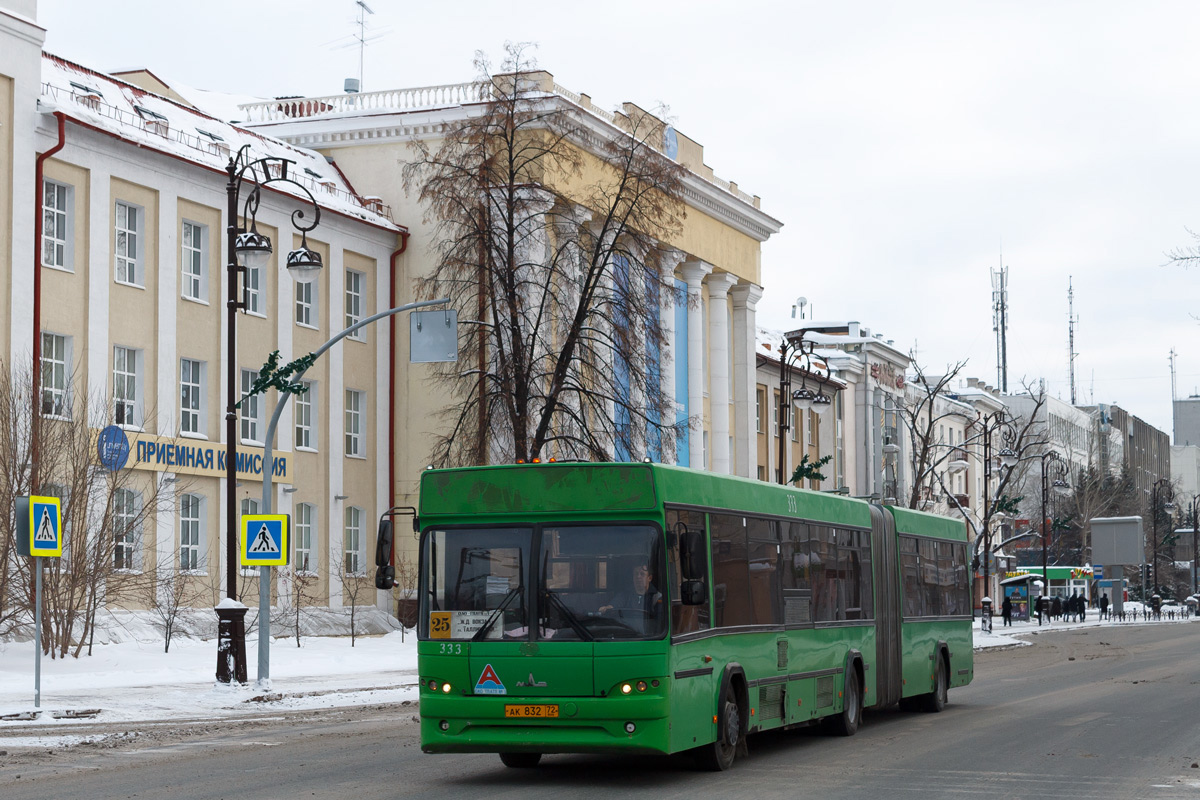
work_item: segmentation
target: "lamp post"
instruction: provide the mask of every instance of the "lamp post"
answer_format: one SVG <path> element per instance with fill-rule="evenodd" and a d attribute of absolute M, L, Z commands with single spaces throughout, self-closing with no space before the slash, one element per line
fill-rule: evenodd
<path fill-rule="evenodd" d="M 778 437 L 778 480 L 781 485 L 788 485 L 790 476 L 786 475 L 786 433 L 792 426 L 790 419 L 793 402 L 799 412 L 812 410 L 821 415 L 832 406 L 832 400 L 824 389 L 830 377 L 830 370 L 826 364 L 824 377 L 812 372 L 815 342 L 804 338 L 812 329 L 802 328 L 785 334 L 780 346 L 780 366 Z M 797 366 L 801 369 L 801 387 L 792 392 L 792 369 Z M 808 374 L 814 374 L 815 391 L 807 386 Z"/>
<path fill-rule="evenodd" d="M 1158 523 L 1160 498 L 1164 500 L 1162 508 L 1168 511 L 1173 510 L 1174 504 L 1170 501 L 1173 497 L 1173 490 L 1170 477 L 1161 477 L 1153 483 L 1151 494 L 1152 538 L 1151 569 L 1152 573 L 1153 595 L 1159 595 L 1158 569 Z"/>
<path fill-rule="evenodd" d="M 293 227 L 302 234 L 301 248 L 288 252 L 287 268 L 298 282 L 308 282 L 316 278 L 322 267 L 320 255 L 308 247 L 306 234 L 320 223 L 320 209 L 312 193 L 303 185 L 288 177 L 288 167 L 296 162 L 272 156 L 253 159 L 248 145 L 244 145 L 230 160 L 227 169 L 227 355 L 226 451 L 226 597 L 216 609 L 219 618 L 216 680 L 222 683 L 247 682 L 244 617 L 247 609 L 237 598 L 238 556 L 238 520 L 236 490 L 237 407 L 239 402 L 239 390 L 236 328 L 238 311 L 247 310 L 247 291 L 239 278 L 249 270 L 265 267 L 274 251 L 270 239 L 256 230 L 256 217 L 264 187 L 274 183 L 288 183 L 301 191 L 313 208 L 313 222 L 304 224 L 305 211 L 299 208 L 290 215 Z M 241 215 L 243 223 L 249 221 L 248 230 L 239 229 L 238 214 L 241 189 L 245 182 L 252 187 L 245 198 Z"/>
<path fill-rule="evenodd" d="M 1040 456 L 1041 468 L 1041 527 L 1042 549 L 1042 573 L 1047 593 L 1050 585 L 1048 574 L 1048 543 L 1053 526 L 1048 531 L 1047 526 L 1047 501 L 1049 486 L 1049 474 L 1047 468 L 1048 461 L 1053 464 L 1055 476 L 1053 487 L 1055 493 L 1064 494 L 1071 488 L 1064 478 L 1068 469 L 1065 461 L 1055 451 L 1047 451 Z M 1040 625 L 1044 615 L 1040 615 L 1038 620 Z"/>
<path fill-rule="evenodd" d="M 990 499 L 990 482 L 992 469 L 991 438 L 998 430 L 1001 434 L 1004 444 L 997 454 L 1001 466 L 1010 469 L 1018 463 L 1019 457 L 1013 447 L 1018 435 L 1003 409 L 989 414 L 982 414 L 977 417 L 977 423 L 981 428 L 984 456 L 984 498 L 982 528 L 984 544 L 983 562 L 984 596 L 990 596 L 991 519 L 993 515 L 992 503 Z"/>

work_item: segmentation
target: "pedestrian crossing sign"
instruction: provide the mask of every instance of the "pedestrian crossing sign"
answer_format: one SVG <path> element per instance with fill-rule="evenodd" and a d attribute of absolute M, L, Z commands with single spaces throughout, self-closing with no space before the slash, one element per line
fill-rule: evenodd
<path fill-rule="evenodd" d="M 282 566 L 289 564 L 289 537 L 290 515 L 242 515 L 241 520 L 241 565 L 246 567 L 261 566 Z"/>
<path fill-rule="evenodd" d="M 23 546 L 19 550 L 23 554 L 40 557 L 62 557 L 63 539 L 61 521 L 61 500 L 55 497 L 31 496 L 28 499 L 28 515 L 24 518 L 28 519 L 28 553 Z"/>

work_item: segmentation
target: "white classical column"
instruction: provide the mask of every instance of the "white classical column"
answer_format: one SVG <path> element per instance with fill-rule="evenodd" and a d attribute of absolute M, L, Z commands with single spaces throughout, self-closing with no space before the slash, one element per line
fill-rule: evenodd
<path fill-rule="evenodd" d="M 739 476 L 750 478 L 756 477 L 757 447 L 757 428 L 755 412 L 756 392 L 756 304 L 763 294 L 763 288 L 747 282 L 733 287 L 730 291 L 733 302 L 733 354 L 732 363 L 734 374 L 734 444 L 735 448 L 734 469 Z M 769 417 L 767 409 L 762 412 Z"/>
<path fill-rule="evenodd" d="M 688 357 L 689 439 L 689 466 L 695 469 L 708 469 L 703 460 L 703 442 L 704 348 L 702 282 L 705 276 L 712 272 L 712 266 L 702 261 L 685 262 L 680 271 L 687 285 Z"/>
<path fill-rule="evenodd" d="M 729 289 L 736 283 L 737 277 L 729 273 L 713 273 L 706 281 L 709 299 L 709 353 L 711 434 L 710 439 L 712 459 L 711 469 L 714 473 L 727 474 L 732 473 L 732 457 L 729 444 L 730 432 L 729 411 L 730 401 L 729 317 L 727 303 Z"/>
<path fill-rule="evenodd" d="M 669 286 L 660 297 L 660 325 L 665 343 L 660 352 L 659 364 L 660 388 L 664 396 L 670 399 L 670 417 L 661 421 L 664 425 L 672 426 L 677 423 L 678 413 L 675 401 L 676 393 L 676 381 L 675 364 L 678 357 L 675 347 L 675 320 L 676 298 L 674 286 L 674 272 L 685 256 L 683 252 L 673 249 L 667 249 L 661 253 L 661 273 L 666 279 Z M 662 460 L 666 463 L 677 463 L 674 446 L 660 448 Z"/>

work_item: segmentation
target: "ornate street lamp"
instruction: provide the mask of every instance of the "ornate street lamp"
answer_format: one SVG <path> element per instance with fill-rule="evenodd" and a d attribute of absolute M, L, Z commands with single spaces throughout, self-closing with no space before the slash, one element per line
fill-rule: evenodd
<path fill-rule="evenodd" d="M 302 236 L 301 247 L 288 253 L 287 268 L 298 282 L 310 282 L 318 276 L 322 267 L 320 255 L 308 247 L 306 234 L 320 223 L 320 209 L 312 193 L 303 185 L 287 176 L 292 160 L 271 156 L 252 159 L 249 145 L 245 145 L 231 158 L 227 167 L 227 382 L 226 429 L 226 598 L 217 609 L 219 619 L 216 681 L 245 683 L 247 679 L 244 618 L 247 608 L 237 601 L 238 552 L 236 447 L 239 388 L 236 337 L 237 312 L 247 310 L 248 289 L 240 279 L 248 270 L 265 268 L 273 252 L 271 240 L 256 230 L 256 217 L 264 188 L 274 183 L 287 183 L 300 190 L 313 208 L 312 223 L 305 224 L 305 209 L 297 209 L 291 215 L 292 225 Z M 251 186 L 242 207 L 241 220 L 249 229 L 238 229 L 239 200 L 243 184 Z"/>
<path fill-rule="evenodd" d="M 1151 501 L 1152 529 L 1152 551 L 1151 556 L 1153 591 L 1153 595 L 1159 595 L 1158 568 L 1158 535 L 1157 531 L 1160 503 L 1162 499 L 1162 508 L 1167 511 L 1174 510 L 1172 480 L 1168 477 L 1161 477 L 1152 484 Z"/>
<path fill-rule="evenodd" d="M 984 543 L 983 562 L 984 594 L 990 596 L 991 520 L 994 514 L 990 497 L 990 483 L 992 468 L 991 439 L 998 431 L 1002 438 L 1004 446 L 998 451 L 999 467 L 1011 469 L 1019 462 L 1019 457 L 1014 447 L 1018 438 L 1016 430 L 1006 414 L 1004 408 L 990 414 L 982 414 L 977 417 L 976 424 L 980 426 L 983 441 L 984 459 L 984 495 L 982 529 Z"/>
<path fill-rule="evenodd" d="M 780 349 L 780 366 L 778 433 L 778 479 L 780 484 L 787 485 L 789 481 L 786 472 L 786 432 L 792 427 L 790 406 L 795 405 L 798 411 L 803 412 L 811 410 L 821 415 L 832 406 L 832 400 L 826 389 L 831 377 L 831 371 L 828 364 L 824 365 L 825 375 L 813 371 L 816 363 L 813 355 L 816 343 L 810 339 L 806 341 L 805 336 L 811 329 L 801 329 L 785 333 Z M 792 392 L 792 371 L 795 366 L 801 369 L 801 387 Z M 807 384 L 810 374 L 817 384 L 810 389 Z"/>
<path fill-rule="evenodd" d="M 1047 451 L 1040 456 L 1042 501 L 1041 506 L 1042 569 L 1042 574 L 1048 594 L 1050 584 L 1048 574 L 1048 542 L 1052 531 L 1047 529 L 1047 501 L 1050 476 L 1047 469 L 1047 461 L 1051 462 L 1054 475 L 1053 488 L 1056 494 L 1067 494 L 1070 490 L 1070 485 L 1065 479 L 1068 472 L 1068 463 L 1053 451 Z M 1039 616 L 1039 626 L 1043 617 Z"/>

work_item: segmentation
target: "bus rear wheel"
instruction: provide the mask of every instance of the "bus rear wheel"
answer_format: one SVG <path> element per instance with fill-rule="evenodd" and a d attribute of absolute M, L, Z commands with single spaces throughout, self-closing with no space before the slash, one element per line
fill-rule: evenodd
<path fill-rule="evenodd" d="M 542 756 L 542 753 L 510 752 L 503 752 L 499 754 L 500 759 L 505 766 L 511 768 L 533 768 L 538 765 Z"/>
<path fill-rule="evenodd" d="M 741 742 L 741 728 L 740 711 L 736 695 L 732 686 L 728 684 L 723 691 L 718 718 L 717 740 L 699 749 L 697 754 L 699 763 L 703 768 L 713 771 L 723 771 L 729 769 L 732 765 Z"/>

